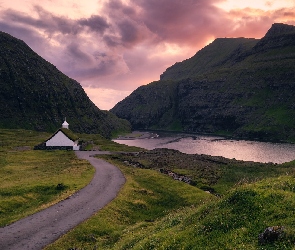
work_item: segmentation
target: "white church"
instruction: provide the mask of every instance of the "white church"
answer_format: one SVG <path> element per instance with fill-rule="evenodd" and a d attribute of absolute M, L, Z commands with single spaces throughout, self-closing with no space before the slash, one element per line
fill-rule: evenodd
<path fill-rule="evenodd" d="M 69 129 L 69 125 L 65 119 L 64 123 L 63 123 L 61 128 L 56 131 L 49 139 L 45 141 L 45 145 L 46 147 L 54 149 L 57 148 L 64 149 L 62 148 L 76 150 L 80 150 L 80 146 L 78 144 L 78 136 L 77 136 Z"/>

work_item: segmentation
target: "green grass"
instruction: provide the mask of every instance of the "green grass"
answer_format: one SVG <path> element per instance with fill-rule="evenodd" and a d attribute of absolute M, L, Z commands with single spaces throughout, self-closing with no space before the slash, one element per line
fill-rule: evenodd
<path fill-rule="evenodd" d="M 128 180 L 117 198 L 99 213 L 76 228 L 56 242 L 46 248 L 47 250 L 56 249 L 138 249 L 242 249 L 265 249 L 269 250 L 282 249 L 294 249 L 295 235 L 295 219 L 294 215 L 295 207 L 295 176 L 293 172 L 279 174 L 280 170 L 271 170 L 269 176 L 274 175 L 278 176 L 263 178 L 262 173 L 268 173 L 265 169 L 258 169 L 258 174 L 262 179 L 254 179 L 256 171 L 241 171 L 243 177 L 247 172 L 249 178 L 253 178 L 251 183 L 247 182 L 238 182 L 235 186 L 228 188 L 226 193 L 219 198 L 215 197 L 192 186 L 173 180 L 169 177 L 161 174 L 154 170 L 129 167 L 109 156 L 108 160 L 120 167 Z M 279 242 L 258 245 L 258 235 L 263 232 L 265 228 L 271 226 L 284 226 L 284 233 Z M 279 168 L 294 168 L 294 162 L 277 166 Z"/>
<path fill-rule="evenodd" d="M 126 161 L 131 162 L 134 164 L 139 163 L 145 168 L 158 170 L 162 168 L 170 170 L 180 175 L 185 175 L 191 178 L 197 187 L 206 190 L 215 191 L 217 194 L 222 195 L 226 193 L 237 184 L 255 182 L 267 178 L 276 177 L 288 173 L 290 174 L 295 173 L 295 162 L 279 165 L 281 164 L 264 163 L 246 162 L 223 158 L 223 157 L 199 155 L 185 154 L 175 150 L 167 149 L 156 149 L 145 152 L 141 152 L 136 155 L 125 155 L 127 154 L 113 156 L 122 162 Z"/>
<path fill-rule="evenodd" d="M 142 151 L 146 150 L 138 147 L 132 147 L 114 142 L 110 140 L 105 138 L 102 136 L 98 134 L 78 134 L 79 138 L 80 136 L 80 141 L 86 142 L 90 142 L 89 143 L 86 149 L 87 150 L 94 150 L 92 149 L 98 150 L 116 152 L 121 152 L 119 151 L 128 152 L 133 152 Z"/>
<path fill-rule="evenodd" d="M 43 151 L 33 150 L 34 146 L 39 144 L 49 138 L 52 134 L 19 129 L 0 129 L 0 226 L 4 226 L 47 207 L 65 198 L 89 183 L 94 173 L 93 167 L 86 161 L 77 159 L 73 151 Z M 137 151 L 141 149 L 134 147 L 128 147 L 108 140 L 99 135 L 78 134 L 81 140 L 93 142 L 88 146 L 88 150 L 97 149 L 111 151 Z"/>
<path fill-rule="evenodd" d="M 180 182 L 176 182 L 169 177 L 163 175 L 156 171 L 148 169 L 135 169 L 132 167 L 127 167 L 119 162 L 112 160 L 113 163 L 120 167 L 124 174 L 127 180 L 119 195 L 115 200 L 93 217 L 80 225 L 76 228 L 46 249 L 68 249 L 72 248 L 87 249 L 116 249 L 116 245 L 120 243 L 121 236 L 127 235 L 132 240 L 117 249 L 130 249 L 138 240 L 135 237 L 133 242 L 132 236 L 134 231 L 141 231 L 153 225 L 157 225 L 158 221 L 162 218 L 183 208 L 193 206 L 197 207 L 210 200 L 215 200 L 215 197 L 196 188 Z"/>
<path fill-rule="evenodd" d="M 175 119 L 171 124 L 169 124 L 166 130 L 169 131 L 181 131 L 183 130 L 182 126 L 181 121 Z"/>
<path fill-rule="evenodd" d="M 284 190 L 286 180 L 290 186 L 295 185 L 294 177 L 282 177 L 278 179 L 268 179 L 258 183 L 249 185 L 245 185 L 231 191 L 224 197 L 218 201 L 211 202 L 200 208 L 188 208 L 172 215 L 169 219 L 165 218 L 158 224 L 165 230 L 160 230 L 139 243 L 144 244 L 146 248 L 151 244 L 149 239 L 158 240 L 152 249 L 257 249 L 294 249 L 294 220 L 293 209 L 295 205 L 294 200 L 294 192 L 288 190 Z M 285 228 L 285 234 L 283 238 L 279 243 L 269 244 L 262 246 L 258 245 L 258 234 L 262 232 L 267 226 L 283 225 Z M 180 217 L 179 223 L 169 229 L 165 229 L 165 224 Z M 147 228 L 146 232 L 141 233 L 153 232 L 153 229 Z M 140 249 L 139 247 L 134 249 Z"/>
<path fill-rule="evenodd" d="M 73 151 L 38 151 L 32 150 L 33 146 L 38 144 L 47 138 L 49 134 L 36 132 L 25 130 L 0 130 L 0 140 L 1 144 L 0 151 L 0 226 L 4 226 L 47 207 L 65 198 L 89 183 L 94 173 L 93 167 L 86 161 L 77 159 Z"/>
<path fill-rule="evenodd" d="M 102 156 L 107 160 L 119 167 L 126 177 L 126 182 L 117 197 L 97 214 L 78 226 L 51 245 L 47 246 L 46 250 L 71 249 L 89 250 L 96 249 L 225 249 L 257 249 L 261 250 L 294 249 L 295 237 L 295 161 L 283 164 L 262 164 L 246 163 L 215 157 L 202 156 L 195 159 L 172 150 L 157 150 L 151 153 L 156 162 L 145 156 L 140 162 L 150 167 L 143 169 L 128 166 L 118 155 Z M 85 161 L 77 159 L 72 151 L 32 151 L 32 147 L 47 138 L 49 134 L 23 130 L 0 130 L 0 222 L 2 226 L 42 209 L 54 203 L 87 184 L 93 175 L 93 168 Z M 217 197 L 198 188 L 172 179 L 151 167 L 155 163 L 162 167 L 164 163 L 174 167 L 173 171 L 192 176 L 193 167 L 187 163 L 198 162 L 199 168 L 194 175 L 204 179 L 204 184 L 209 184 L 222 194 Z M 268 226 L 284 226 L 284 233 L 278 242 L 258 245 L 258 236 Z M 86 135 L 84 139 L 93 140 L 94 145 L 119 150 L 116 144 L 96 135 Z M 178 159 L 177 164 L 172 161 Z"/>
<path fill-rule="evenodd" d="M 277 107 L 268 110 L 265 115 L 267 119 L 272 119 L 275 124 L 282 124 L 286 126 L 288 125 L 290 126 L 294 126 L 295 122 L 294 116 L 294 112 L 293 110 L 291 111 L 289 110 L 285 107 Z"/>
<path fill-rule="evenodd" d="M 212 185 L 213 188 L 219 192 L 217 193 L 225 194 L 229 190 L 237 185 L 249 183 L 254 183 L 261 180 L 268 178 L 278 177 L 287 173 L 290 174 L 295 174 L 295 161 L 287 164 L 264 164 L 251 162 L 247 163 L 232 163 L 227 165 L 223 167 L 223 171 L 220 178 L 216 184 Z"/>

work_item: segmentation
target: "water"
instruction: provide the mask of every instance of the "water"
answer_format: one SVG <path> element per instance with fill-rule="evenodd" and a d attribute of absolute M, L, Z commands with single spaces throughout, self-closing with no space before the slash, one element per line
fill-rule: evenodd
<path fill-rule="evenodd" d="M 157 148 L 166 148 L 178 150 L 184 153 L 191 154 L 203 154 L 215 156 L 222 156 L 230 159 L 234 158 L 238 160 L 248 161 L 282 163 L 295 160 L 295 144 L 279 143 L 264 142 L 240 140 L 233 140 L 215 136 L 192 135 L 188 134 L 178 134 L 160 133 L 158 138 L 133 139 L 131 140 L 122 139 L 118 140 L 113 140 L 121 144 L 125 144 L 129 146 L 136 146 L 150 150 Z"/>

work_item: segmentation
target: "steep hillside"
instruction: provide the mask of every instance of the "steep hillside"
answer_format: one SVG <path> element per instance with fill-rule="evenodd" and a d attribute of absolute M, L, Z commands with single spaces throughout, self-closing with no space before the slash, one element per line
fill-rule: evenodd
<path fill-rule="evenodd" d="M 169 79 L 178 80 L 189 77 L 192 77 L 212 71 L 221 67 L 229 67 L 236 63 L 242 55 L 253 48 L 259 40 L 255 39 L 241 38 L 218 38 L 198 52 L 191 58 L 184 61 L 180 63 L 177 63 L 167 69 L 160 77 L 161 80 L 167 80 Z"/>
<path fill-rule="evenodd" d="M 295 88 L 295 26 L 280 24 L 274 24 L 264 37 L 259 40 L 241 38 L 233 39 L 218 39 L 200 51 L 193 57 L 169 68 L 161 75 L 161 80 L 139 88 L 124 100 L 116 105 L 111 111 L 122 118 L 128 119 L 136 129 L 144 128 L 166 130 L 174 130 L 188 132 L 224 134 L 240 137 L 268 140 L 284 140 L 295 141 L 295 106 L 294 102 Z M 152 107 L 146 102 L 142 102 L 138 106 L 138 100 L 152 100 Z M 168 99 L 170 104 L 166 105 Z M 164 93 L 160 95 L 154 93 Z"/>
<path fill-rule="evenodd" d="M 151 128 L 156 124 L 162 128 L 167 128 L 175 126 L 174 124 L 177 123 L 177 90 L 178 83 L 167 80 L 169 81 L 153 82 L 144 86 L 140 87 L 136 90 L 127 98 L 126 98 L 114 107 L 111 111 L 118 114 L 125 119 L 129 120 L 135 129 L 136 128 L 147 129 Z"/>
<path fill-rule="evenodd" d="M 18 128 L 33 129 L 43 131 L 53 131 L 60 127 L 65 116 L 73 131 L 83 133 L 99 133 L 107 137 L 118 131 L 126 131 L 130 130 L 130 125 L 127 121 L 118 118 L 110 112 L 99 110 L 90 100 L 79 83 L 63 74 L 53 65 L 46 61 L 29 48 L 24 42 L 13 37 L 0 31 L 0 86 L 1 90 L 0 95 L 0 128 Z"/>

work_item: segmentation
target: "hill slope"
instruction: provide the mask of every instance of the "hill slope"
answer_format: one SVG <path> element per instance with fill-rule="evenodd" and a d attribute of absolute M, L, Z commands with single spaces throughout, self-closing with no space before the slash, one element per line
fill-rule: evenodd
<path fill-rule="evenodd" d="M 0 31 L 0 86 L 1 90 L 0 95 L 0 128 L 18 128 L 33 129 L 43 131 L 54 131 L 59 128 L 65 116 L 73 131 L 83 133 L 100 133 L 108 138 L 113 132 L 125 130 L 130 130 L 130 124 L 125 120 L 120 119 L 111 113 L 106 111 L 102 111 L 95 106 L 88 97 L 79 83 L 63 74 L 54 66 L 42 58 L 29 48 L 24 42 L 13 37 Z"/>
<path fill-rule="evenodd" d="M 294 103 L 295 85 L 295 26 L 280 24 L 274 24 L 263 38 L 259 40 L 242 38 L 230 39 L 217 39 L 212 43 L 204 48 L 191 58 L 168 68 L 161 76 L 161 80 L 141 87 L 115 106 L 111 111 L 118 116 L 129 120 L 135 129 L 149 129 L 174 130 L 187 132 L 225 134 L 249 138 L 269 140 L 295 140 L 295 107 Z"/>

